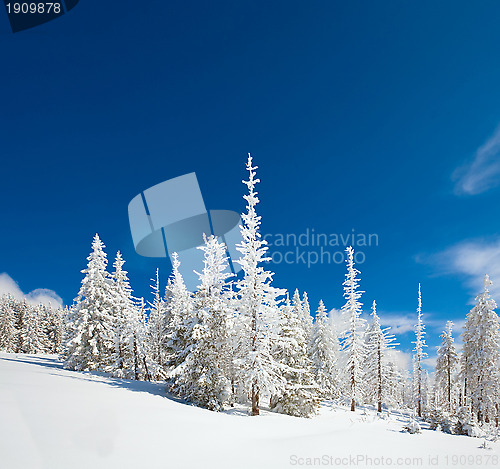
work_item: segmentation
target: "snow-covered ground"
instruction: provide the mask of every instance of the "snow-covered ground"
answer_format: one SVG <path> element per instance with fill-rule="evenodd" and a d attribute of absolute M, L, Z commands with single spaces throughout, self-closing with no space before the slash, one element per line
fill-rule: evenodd
<path fill-rule="evenodd" d="M 345 409 L 325 404 L 317 418 L 303 419 L 265 412 L 260 417 L 248 417 L 244 408 L 236 408 L 223 413 L 214 413 L 165 397 L 163 385 L 114 379 L 96 374 L 65 371 L 55 356 L 0 354 L 0 469 L 150 468 L 173 469 L 209 468 L 254 469 L 302 467 L 500 467 L 499 457 L 500 443 L 487 442 L 488 449 L 480 448 L 484 440 L 460 436 L 454 436 L 426 429 L 424 424 L 422 434 L 412 435 L 400 431 L 407 418 L 396 413 L 382 420 L 371 410 L 353 413 Z"/>

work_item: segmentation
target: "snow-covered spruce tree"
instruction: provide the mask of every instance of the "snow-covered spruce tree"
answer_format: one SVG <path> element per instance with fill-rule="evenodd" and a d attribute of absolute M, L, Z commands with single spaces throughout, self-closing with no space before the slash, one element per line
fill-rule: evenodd
<path fill-rule="evenodd" d="M 27 316 L 31 307 L 25 299 L 19 301 L 13 299 L 11 308 L 12 307 L 14 312 L 16 329 L 17 333 L 16 336 L 16 353 L 24 353 L 22 345 L 23 339 L 20 332 L 26 328 L 24 323 Z"/>
<path fill-rule="evenodd" d="M 121 378 L 150 380 L 148 365 L 149 360 L 145 351 L 144 302 L 133 297 L 131 288 L 127 273 L 123 268 L 124 262 L 120 252 L 118 252 L 114 264 L 114 270 L 112 277 L 114 281 L 113 288 L 114 299 L 113 306 L 113 311 L 115 331 L 115 344 L 112 369 L 114 375 Z"/>
<path fill-rule="evenodd" d="M 459 360 L 457 352 L 454 343 L 454 339 L 452 335 L 453 322 L 449 321 L 446 324 L 446 328 L 441 335 L 442 343 L 437 352 L 437 358 L 435 374 L 436 396 L 445 411 L 450 412 L 453 410 L 452 400 L 454 399 L 454 391 L 456 378 L 456 374 Z"/>
<path fill-rule="evenodd" d="M 165 339 L 165 361 L 169 368 L 169 372 L 175 369 L 183 363 L 189 351 L 193 330 L 196 320 L 193 311 L 193 302 L 192 293 L 187 290 L 182 275 L 179 270 L 180 264 L 177 253 L 173 253 L 172 258 L 172 264 L 173 268 L 171 277 L 168 283 L 166 295 L 170 298 L 165 305 L 165 314 L 167 319 Z"/>
<path fill-rule="evenodd" d="M 194 308 L 196 320 L 194 324 L 189 342 L 188 352 L 182 364 L 172 371 L 170 375 L 174 381 L 170 391 L 200 406 L 216 411 L 222 411 L 225 404 L 230 404 L 231 395 L 231 371 L 232 355 L 233 311 L 230 307 L 230 291 L 227 284 L 227 279 L 233 275 L 229 270 L 225 244 L 219 242 L 215 236 L 208 237 L 204 236 L 205 244 L 199 248 L 204 251 L 204 267 L 202 273 L 198 274 L 200 279 L 200 284 L 194 298 Z"/>
<path fill-rule="evenodd" d="M 371 403 L 376 403 L 378 413 L 382 412 L 382 405 L 392 403 L 391 392 L 396 383 L 392 368 L 389 364 L 389 355 L 388 351 L 395 346 L 395 336 L 389 333 L 390 327 L 381 328 L 380 320 L 376 310 L 376 303 L 374 300 L 372 306 L 371 322 L 366 333 L 366 354 L 364 362 L 365 384 L 365 400 Z"/>
<path fill-rule="evenodd" d="M 17 331 L 15 325 L 15 315 L 13 305 L 14 300 L 11 295 L 4 295 L 0 297 L 0 351 L 9 352 L 15 352 L 17 347 L 17 336 L 16 338 Z"/>
<path fill-rule="evenodd" d="M 135 314 L 131 318 L 127 326 L 127 335 L 129 339 L 127 344 L 132 350 L 134 377 L 135 380 L 151 381 L 153 376 L 158 375 L 158 366 L 149 356 L 147 344 L 148 340 L 146 324 L 146 310 L 145 303 L 143 298 L 139 298 L 136 302 Z"/>
<path fill-rule="evenodd" d="M 299 310 L 290 304 L 288 296 L 285 303 L 282 307 L 278 330 L 279 337 L 273 348 L 273 354 L 281 365 L 286 382 L 284 390 L 280 393 L 273 396 L 271 404 L 271 408 L 277 412 L 299 417 L 311 417 L 317 413 L 319 406 L 319 386 L 315 383 L 312 371 L 312 363 L 307 354 L 307 346 L 306 335 Z"/>
<path fill-rule="evenodd" d="M 45 322 L 46 326 L 46 334 L 48 338 L 49 346 L 49 352 L 55 354 L 61 353 L 63 349 L 63 344 L 66 332 L 66 317 L 68 312 L 66 308 L 59 307 L 57 308 L 48 308 Z"/>
<path fill-rule="evenodd" d="M 242 241 L 237 247 L 242 256 L 237 262 L 241 265 L 243 272 L 243 278 L 237 283 L 239 303 L 238 319 L 240 323 L 238 327 L 240 334 L 238 348 L 239 377 L 241 385 L 250 396 L 252 406 L 251 415 L 259 415 L 259 400 L 262 393 L 278 394 L 283 390 L 285 383 L 280 366 L 271 354 L 271 343 L 276 340 L 275 326 L 279 316 L 278 297 L 282 296 L 284 292 L 271 286 L 273 273 L 266 270 L 262 267 L 262 263 L 270 260 L 267 256 L 267 242 L 261 238 L 260 229 L 261 217 L 257 215 L 255 207 L 259 201 L 254 187 L 260 180 L 255 178 L 257 167 L 252 166 L 252 158 L 249 153 L 247 164 L 249 175 L 248 181 L 243 181 L 248 188 L 248 194 L 243 197 L 247 203 L 247 212 L 242 215 L 243 223 L 241 227 Z"/>
<path fill-rule="evenodd" d="M 299 318 L 305 334 L 306 341 L 309 343 L 312 333 L 313 318 L 310 314 L 310 309 L 307 296 L 305 292 L 301 301 L 300 295 L 298 289 L 296 289 L 293 296 L 292 300 L 293 308 L 295 309 L 295 313 Z"/>
<path fill-rule="evenodd" d="M 23 327 L 19 333 L 21 344 L 21 349 L 23 353 L 31 354 L 44 353 L 49 352 L 49 346 L 47 338 L 44 333 L 42 320 L 43 320 L 44 309 L 41 305 L 35 307 L 31 306 L 25 312 L 23 320 Z"/>
<path fill-rule="evenodd" d="M 417 322 L 415 326 L 415 331 L 416 339 L 414 343 L 415 347 L 413 377 L 413 386 L 414 400 L 418 417 L 421 417 L 424 405 L 423 398 L 422 378 L 423 374 L 422 361 L 427 355 L 423 349 L 428 346 L 425 343 L 425 326 L 422 320 L 422 312 L 421 289 L 419 282 L 418 291 Z"/>
<path fill-rule="evenodd" d="M 484 291 L 476 297 L 476 306 L 468 313 L 463 334 L 463 347 L 462 374 L 466 382 L 466 402 L 480 423 L 484 422 L 488 423 L 492 418 L 498 415 L 498 408 L 500 377 L 499 365 L 500 361 L 500 343 L 499 318 L 495 311 L 496 304 L 490 295 L 489 288 L 492 284 L 487 274 L 484 278 Z"/>
<path fill-rule="evenodd" d="M 88 258 L 88 267 L 81 272 L 85 274 L 80 290 L 72 308 L 69 316 L 73 323 L 70 327 L 71 336 L 65 348 L 65 368 L 79 371 L 98 370 L 108 371 L 113 363 L 114 349 L 114 332 L 113 305 L 115 297 L 113 290 L 113 282 L 107 270 L 107 259 L 103 243 L 96 233 L 92 243 L 92 251 Z"/>
<path fill-rule="evenodd" d="M 363 375 L 362 364 L 364 360 L 365 353 L 363 335 L 364 337 L 365 320 L 361 318 L 362 308 L 362 304 L 359 300 L 363 292 L 359 290 L 359 278 L 356 276 L 361 273 L 355 268 L 354 257 L 354 250 L 351 246 L 346 249 L 347 257 L 346 261 L 347 267 L 346 279 L 343 284 L 344 288 L 344 297 L 347 301 L 341 310 L 343 316 L 348 320 L 348 330 L 343 334 L 344 339 L 342 345 L 347 358 L 347 365 L 345 369 L 345 383 L 348 395 L 351 400 L 351 411 L 355 411 L 356 401 L 362 397 L 363 391 Z"/>
<path fill-rule="evenodd" d="M 310 355 L 313 365 L 313 372 L 320 391 L 321 396 L 327 399 L 337 398 L 340 394 L 338 361 L 340 352 L 340 346 L 337 334 L 333 323 L 328 316 L 326 309 L 322 300 L 321 300 L 316 314 L 316 318 L 313 327 L 312 338 L 310 344 Z"/>
<path fill-rule="evenodd" d="M 163 379 L 165 375 L 161 371 L 166 365 L 166 351 L 165 349 L 167 320 L 165 314 L 166 310 L 164 302 L 160 295 L 159 271 L 157 268 L 155 279 L 151 279 L 152 283 L 151 288 L 153 295 L 153 300 L 149 304 L 149 317 L 147 323 L 148 353 L 153 362 L 157 364 L 156 369 L 161 372 L 159 376 L 154 376 L 154 379 Z"/>

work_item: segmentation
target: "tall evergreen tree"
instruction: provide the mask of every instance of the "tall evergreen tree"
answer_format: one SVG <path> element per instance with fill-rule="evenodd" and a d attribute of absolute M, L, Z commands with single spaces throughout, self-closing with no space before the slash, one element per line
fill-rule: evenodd
<path fill-rule="evenodd" d="M 272 342 L 276 339 L 275 327 L 279 316 L 278 297 L 284 293 L 271 285 L 273 274 L 262 267 L 262 263 L 271 260 L 266 256 L 268 248 L 266 241 L 261 238 L 260 230 L 261 218 L 256 212 L 256 206 L 259 201 L 255 187 L 260 180 L 255 178 L 257 167 L 252 166 L 252 158 L 249 153 L 247 164 L 249 175 L 248 181 L 243 181 L 249 191 L 244 197 L 247 203 L 247 212 L 242 215 L 243 223 L 241 227 L 242 241 L 237 247 L 242 256 L 238 262 L 241 266 L 243 271 L 243 278 L 238 282 L 239 312 L 240 329 L 242 336 L 238 347 L 241 383 L 250 395 L 252 407 L 251 415 L 260 415 L 259 404 L 261 394 L 267 392 L 273 395 L 279 394 L 285 383 L 279 364 L 275 360 L 271 353 Z"/>
<path fill-rule="evenodd" d="M 66 357 L 64 367 L 74 370 L 109 370 L 113 362 L 115 340 L 114 335 L 113 304 L 114 300 L 113 285 L 112 279 L 107 271 L 107 257 L 104 251 L 104 245 L 96 233 L 93 240 L 91 253 L 87 259 L 88 263 L 87 268 L 82 271 L 85 275 L 78 295 L 72 308 L 70 319 L 75 322 L 70 329 L 72 335 L 65 348 Z"/>
<path fill-rule="evenodd" d="M 417 322 L 415 326 L 415 331 L 416 339 L 414 343 L 415 345 L 413 382 L 414 392 L 414 398 L 416 405 L 417 415 L 421 418 L 424 405 L 423 388 L 423 377 L 422 379 L 423 374 L 422 361 L 427 355 L 423 349 L 428 346 L 425 343 L 425 325 L 423 324 L 422 315 L 421 286 L 419 282 L 418 291 Z"/>
<path fill-rule="evenodd" d="M 445 330 L 441 335 L 442 343 L 438 350 L 435 377 L 436 389 L 439 399 L 443 401 L 445 410 L 452 412 L 452 401 L 454 392 L 455 376 L 457 370 L 459 359 L 454 343 L 454 339 L 452 335 L 453 321 L 447 321 Z"/>
<path fill-rule="evenodd" d="M 462 374 L 466 380 L 466 395 L 467 403 L 479 422 L 489 422 L 491 418 L 498 415 L 499 385 L 500 373 L 499 369 L 500 359 L 500 343 L 499 318 L 495 311 L 496 304 L 490 295 L 489 288 L 492 284 L 487 274 L 484 278 L 484 291 L 476 297 L 476 304 L 468 314 L 463 335 L 463 367 Z"/>
<path fill-rule="evenodd" d="M 363 339 L 363 334 L 365 321 L 361 318 L 362 308 L 362 304 L 359 300 L 363 292 L 359 290 L 359 278 L 357 277 L 360 272 L 355 268 L 354 257 L 354 250 L 351 246 L 346 249 L 347 257 L 346 261 L 347 269 L 346 278 L 343 284 L 344 288 L 344 297 L 346 302 L 341 311 L 348 322 L 348 330 L 344 333 L 343 349 L 347 356 L 346 379 L 346 384 L 351 402 L 351 411 L 355 411 L 356 401 L 362 397 L 363 376 L 362 365 L 365 353 Z"/>

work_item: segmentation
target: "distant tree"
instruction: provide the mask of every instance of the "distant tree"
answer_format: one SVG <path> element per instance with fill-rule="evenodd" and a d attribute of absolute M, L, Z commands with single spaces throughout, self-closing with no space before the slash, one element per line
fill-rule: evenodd
<path fill-rule="evenodd" d="M 312 371 L 312 363 L 307 354 L 307 348 L 306 335 L 300 315 L 300 311 L 295 306 L 290 304 L 288 296 L 285 303 L 281 309 L 281 317 L 279 323 L 279 337 L 275 344 L 274 356 L 281 366 L 286 383 L 284 388 L 281 392 L 274 395 L 270 407 L 277 412 L 300 417 L 311 417 L 317 413 L 319 406 L 319 386 L 315 383 Z"/>
<path fill-rule="evenodd" d="M 339 385 L 339 363 L 340 346 L 339 341 L 334 324 L 330 319 L 322 300 L 320 300 L 313 328 L 311 343 L 309 348 L 313 366 L 313 372 L 321 394 L 324 398 L 331 399 L 339 396 L 340 392 Z"/>
<path fill-rule="evenodd" d="M 149 304 L 149 318 L 147 322 L 148 353 L 151 358 L 158 366 L 156 368 L 159 373 L 154 379 L 162 379 L 165 375 L 161 370 L 167 365 L 166 358 L 166 329 L 167 323 L 165 303 L 160 295 L 159 271 L 157 268 L 155 277 L 152 281 L 151 289 L 153 294 L 153 299 Z"/>
<path fill-rule="evenodd" d="M 48 353 L 48 342 L 44 333 L 42 321 L 43 317 L 43 307 L 28 307 L 23 318 L 23 327 L 19 332 L 21 343 L 21 349 L 23 353 L 31 354 L 44 353 Z"/>
<path fill-rule="evenodd" d="M 452 399 L 454 392 L 455 375 L 458 367 L 459 359 L 454 343 L 454 339 L 452 335 L 453 322 L 447 321 L 445 330 L 441 335 L 442 343 L 437 352 L 437 360 L 435 373 L 436 379 L 435 379 L 437 394 L 443 396 L 444 407 L 448 412 L 452 412 Z"/>
<path fill-rule="evenodd" d="M 15 325 L 15 315 L 13 307 L 14 299 L 9 295 L 4 295 L 0 297 L 0 351 L 9 352 L 15 352 L 17 347 L 17 340 L 16 336 L 17 332 Z"/>

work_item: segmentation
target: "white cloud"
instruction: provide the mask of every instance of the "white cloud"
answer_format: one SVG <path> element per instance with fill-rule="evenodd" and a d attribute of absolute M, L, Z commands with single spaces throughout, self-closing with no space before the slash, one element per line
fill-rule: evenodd
<path fill-rule="evenodd" d="M 385 314 L 381 313 L 381 320 L 382 326 L 391 327 L 391 331 L 390 332 L 396 335 L 401 335 L 413 331 L 417 319 L 416 312 L 412 315 L 407 313 L 399 314 Z"/>
<path fill-rule="evenodd" d="M 62 306 L 63 302 L 60 296 L 53 291 L 48 289 L 36 289 L 26 294 L 22 291 L 17 283 L 6 273 L 0 273 L 0 295 L 6 294 L 10 294 L 15 298 L 19 300 L 27 299 L 25 300 L 34 305 L 41 304 L 48 305 L 50 304 L 55 307 Z"/>
<path fill-rule="evenodd" d="M 488 274 L 493 283 L 490 289 L 494 298 L 500 299 L 500 239 L 488 240 L 479 239 L 462 242 L 450 247 L 443 251 L 434 255 L 419 259 L 419 261 L 431 264 L 435 266 L 439 274 L 454 275 L 460 275 L 464 280 L 465 285 L 474 298 L 483 288 L 483 279 L 485 274 Z"/>
<path fill-rule="evenodd" d="M 500 125 L 491 137 L 480 147 L 476 151 L 472 161 L 456 169 L 452 174 L 452 178 L 455 182 L 455 193 L 461 195 L 476 195 L 487 191 L 499 185 L 500 183 Z"/>

